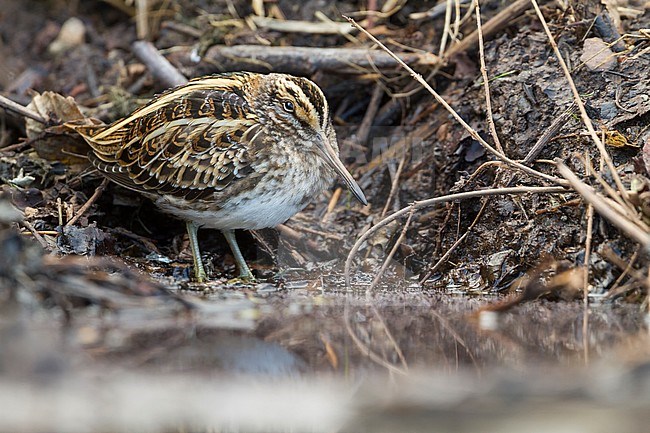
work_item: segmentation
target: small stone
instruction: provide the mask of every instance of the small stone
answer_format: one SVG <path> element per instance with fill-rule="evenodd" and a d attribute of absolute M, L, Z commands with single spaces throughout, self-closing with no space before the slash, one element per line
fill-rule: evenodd
<path fill-rule="evenodd" d="M 48 51 L 52 54 L 59 54 L 84 43 L 85 39 L 85 25 L 79 18 L 73 17 L 67 20 L 63 25 L 58 35 L 48 48 Z"/>
<path fill-rule="evenodd" d="M 579 60 L 584 63 L 589 70 L 594 71 L 605 71 L 614 69 L 617 65 L 617 60 L 615 55 L 606 43 L 599 38 L 589 38 L 584 41 L 583 52 Z"/>
<path fill-rule="evenodd" d="M 607 120 L 615 118 L 618 113 L 618 109 L 615 102 L 613 101 L 606 101 L 601 105 L 600 110 L 600 117 L 603 119 Z"/>

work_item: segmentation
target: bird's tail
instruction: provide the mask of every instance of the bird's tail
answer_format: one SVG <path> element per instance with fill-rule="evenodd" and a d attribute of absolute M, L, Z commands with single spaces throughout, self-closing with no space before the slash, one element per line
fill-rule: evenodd
<path fill-rule="evenodd" d="M 75 132 L 84 139 L 86 143 L 90 146 L 96 155 L 100 157 L 105 156 L 115 155 L 120 148 L 123 140 L 123 134 L 117 133 L 112 133 L 106 137 L 104 134 L 112 125 L 96 124 L 88 124 L 87 119 L 81 121 L 77 120 L 64 123 L 65 127 Z"/>

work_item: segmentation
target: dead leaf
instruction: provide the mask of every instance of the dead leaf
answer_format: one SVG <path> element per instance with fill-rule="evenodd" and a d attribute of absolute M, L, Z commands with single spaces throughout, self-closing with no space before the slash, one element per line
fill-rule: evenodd
<path fill-rule="evenodd" d="M 27 138 L 31 140 L 36 138 L 40 135 L 52 124 L 61 124 L 68 121 L 76 121 L 85 119 L 85 117 L 81 112 L 73 98 L 69 97 L 65 97 L 54 92 L 48 91 L 41 94 L 36 93 L 27 108 L 37 113 L 42 117 L 48 120 L 49 124 L 44 125 L 34 120 L 26 118 L 26 126 Z"/>
<path fill-rule="evenodd" d="M 641 146 L 637 144 L 628 140 L 627 137 L 620 132 L 616 130 L 607 130 L 603 129 L 605 137 L 605 143 L 610 146 L 619 148 L 624 147 L 629 147 L 638 148 Z"/>
<path fill-rule="evenodd" d="M 94 119 L 85 117 L 77 105 L 73 98 L 63 96 L 54 92 L 47 91 L 41 94 L 36 93 L 28 107 L 49 121 L 46 125 L 31 119 L 26 119 L 26 128 L 27 138 L 32 141 L 32 146 L 41 158 L 51 161 L 59 161 L 67 165 L 74 172 L 84 169 L 90 164 L 86 156 L 89 150 L 88 144 L 76 133 L 62 124 L 66 122 L 73 122 L 92 125 L 102 124 Z"/>

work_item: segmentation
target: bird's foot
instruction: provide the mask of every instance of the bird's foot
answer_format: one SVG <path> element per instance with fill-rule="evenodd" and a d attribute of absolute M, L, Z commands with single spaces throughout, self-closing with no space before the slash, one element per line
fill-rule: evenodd
<path fill-rule="evenodd" d="M 197 260 L 195 257 L 194 262 L 194 268 L 193 266 L 194 274 L 194 282 L 199 283 L 206 283 L 208 280 L 207 274 L 203 265 L 202 261 L 198 255 L 199 259 Z"/>
<path fill-rule="evenodd" d="M 197 271 L 195 274 L 194 282 L 202 284 L 202 283 L 206 283 L 208 280 L 207 276 L 205 272 L 206 271 L 201 272 Z"/>
<path fill-rule="evenodd" d="M 242 274 L 238 277 L 227 280 L 226 284 L 229 285 L 247 285 L 256 283 L 257 281 L 254 276 L 250 273 L 246 274 Z"/>

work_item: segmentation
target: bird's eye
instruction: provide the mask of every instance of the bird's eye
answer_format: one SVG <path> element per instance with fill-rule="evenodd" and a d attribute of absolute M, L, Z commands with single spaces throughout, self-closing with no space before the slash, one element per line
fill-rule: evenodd
<path fill-rule="evenodd" d="M 287 100 L 283 102 L 283 107 L 285 111 L 289 112 L 293 112 L 295 108 L 293 102 L 288 100 Z"/>

